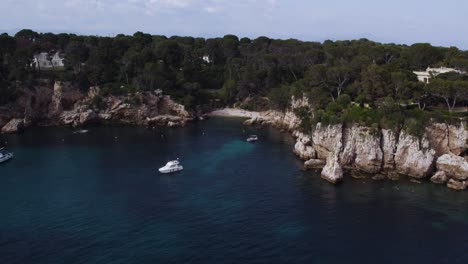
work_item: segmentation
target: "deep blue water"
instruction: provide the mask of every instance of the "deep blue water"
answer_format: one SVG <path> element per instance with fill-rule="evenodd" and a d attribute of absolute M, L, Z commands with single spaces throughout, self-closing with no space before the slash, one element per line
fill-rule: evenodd
<path fill-rule="evenodd" d="M 429 183 L 415 184 L 407 181 L 391 182 L 346 179 L 345 183 L 336 187 L 320 179 L 319 174 L 299 171 L 301 163 L 291 152 L 293 141 L 289 136 L 272 129 L 243 128 L 238 119 L 213 119 L 182 128 L 149 130 L 142 128 L 92 128 L 88 134 L 76 135 L 67 129 L 34 129 L 19 135 L 0 136 L 0 142 L 8 141 L 8 148 L 15 152 L 15 159 L 0 166 L 0 263 L 40 264 L 68 263 L 358 263 L 468 263 L 468 192 L 455 192 Z M 179 157 L 186 170 L 172 175 L 160 175 L 156 170 L 170 160 Z M 258 133 L 261 140 L 255 144 L 245 143 L 245 136 L 250 133 Z"/>

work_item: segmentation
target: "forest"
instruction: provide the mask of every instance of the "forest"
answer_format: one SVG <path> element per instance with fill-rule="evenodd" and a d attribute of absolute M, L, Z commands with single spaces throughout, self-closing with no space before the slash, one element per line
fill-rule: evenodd
<path fill-rule="evenodd" d="M 33 87 L 39 79 L 46 79 L 72 82 L 85 92 L 91 86 L 101 86 L 101 95 L 134 93 L 138 91 L 161 89 L 189 108 L 216 100 L 227 106 L 236 104 L 251 110 L 286 109 L 292 95 L 307 96 L 315 111 L 311 113 L 301 109 L 296 112 L 302 117 L 304 130 L 315 122 L 333 123 L 344 122 L 356 122 L 371 126 L 388 127 L 404 127 L 417 133 L 428 119 L 435 118 L 447 119 L 466 118 L 466 112 L 458 110 L 468 104 L 468 74 L 468 52 L 454 47 L 437 47 L 424 43 L 410 45 L 384 44 L 364 39 L 345 41 L 308 42 L 292 39 L 280 40 L 263 37 L 252 39 L 228 35 L 220 38 L 168 37 L 137 32 L 132 35 L 118 35 L 114 37 L 88 36 L 69 34 L 38 33 L 24 28 L 12 37 L 5 33 L 0 36 L 0 105 L 10 102 L 20 95 L 22 90 Z M 46 51 L 50 58 L 58 51 L 64 58 L 64 67 L 51 70 L 42 69 L 33 63 L 34 54 Z M 451 67 L 459 70 L 462 74 L 453 72 L 437 75 L 427 84 L 418 81 L 413 71 L 423 71 L 428 67 Z"/>

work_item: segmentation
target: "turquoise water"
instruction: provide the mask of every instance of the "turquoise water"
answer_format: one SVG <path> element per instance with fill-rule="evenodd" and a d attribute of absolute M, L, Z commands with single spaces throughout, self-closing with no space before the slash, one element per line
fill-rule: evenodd
<path fill-rule="evenodd" d="M 91 128 L 89 133 L 77 135 L 66 129 L 34 129 L 19 135 L 0 136 L 0 142 L 8 141 L 8 148 L 15 152 L 15 159 L 0 166 L 0 263 L 251 263 L 468 263 L 468 193 L 452 191 L 429 183 L 417 184 L 406 182 L 377 182 L 347 179 L 344 184 L 335 187 L 320 179 L 317 173 L 300 171 L 301 162 L 292 154 L 293 139 L 273 129 L 243 128 L 239 119 L 212 119 L 182 128 L 149 130 L 142 128 L 117 127 Z M 172 175 L 161 175 L 156 171 L 169 160 L 179 157 L 186 170 Z M 251 144 L 244 142 L 246 135 L 253 133 L 260 135 L 259 143 Z"/>

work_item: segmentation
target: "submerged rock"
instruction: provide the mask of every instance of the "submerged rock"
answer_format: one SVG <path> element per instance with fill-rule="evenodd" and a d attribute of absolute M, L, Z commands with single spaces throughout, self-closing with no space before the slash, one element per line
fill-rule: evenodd
<path fill-rule="evenodd" d="M 385 180 L 387 177 L 384 175 L 382 174 L 378 174 L 374 176 L 373 175 L 372 180 L 379 181 Z"/>
<path fill-rule="evenodd" d="M 443 184 L 447 183 L 448 179 L 448 178 L 445 172 L 443 171 L 439 171 L 431 177 L 431 181 L 436 184 Z"/>
<path fill-rule="evenodd" d="M 462 181 L 468 179 L 468 163 L 463 157 L 457 156 L 453 154 L 445 154 L 437 159 L 437 169 L 446 173 L 446 175 L 457 180 L 461 180 Z"/>
<path fill-rule="evenodd" d="M 304 163 L 304 168 L 307 169 L 322 169 L 326 164 L 326 162 L 322 160 L 316 159 L 310 159 Z"/>
<path fill-rule="evenodd" d="M 450 179 L 447 184 L 447 187 L 456 190 L 465 190 L 467 186 L 467 185 L 466 181 L 458 181 L 454 179 Z"/>
<path fill-rule="evenodd" d="M 11 119 L 6 125 L 5 124 L 1 130 L 2 133 L 15 133 L 21 131 L 24 127 L 24 121 L 23 119 L 13 118 L 15 119 Z"/>

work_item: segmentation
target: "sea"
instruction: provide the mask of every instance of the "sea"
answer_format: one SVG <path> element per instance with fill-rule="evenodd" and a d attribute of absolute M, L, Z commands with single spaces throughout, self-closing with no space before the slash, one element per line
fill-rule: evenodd
<path fill-rule="evenodd" d="M 71 128 L 35 128 L 16 135 L 0 135 L 0 143 L 15 154 L 14 159 L 0 165 L 0 264 L 149 263 L 244 263 L 468 263 L 468 191 L 459 192 L 425 181 L 419 184 L 406 179 L 398 181 L 377 181 L 347 177 L 342 184 L 335 186 L 321 179 L 319 172 L 301 170 L 303 164 L 292 152 L 294 138 L 276 129 L 244 127 L 239 118 L 214 118 L 204 121 L 191 123 L 182 128 L 90 127 L 87 133 L 77 133 Z M 171 174 L 160 174 L 157 169 L 177 157 L 184 167 L 183 171 Z M 251 134 L 259 135 L 259 142 L 249 143 L 245 139 Z"/>

